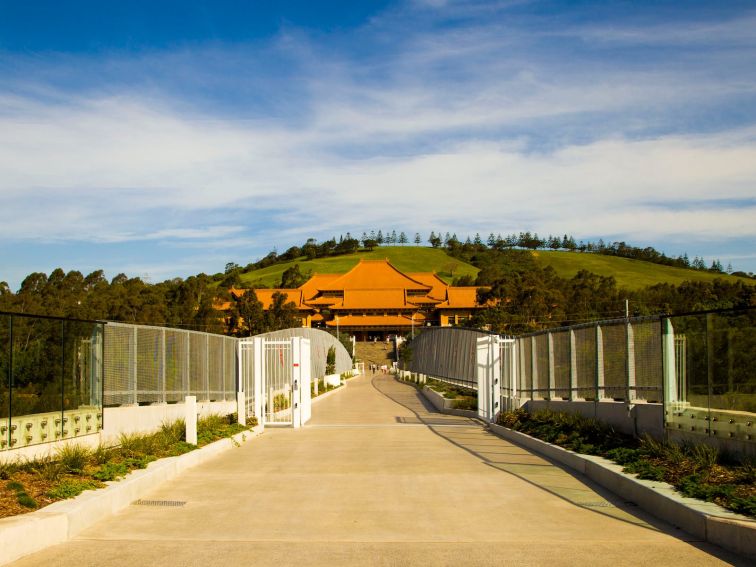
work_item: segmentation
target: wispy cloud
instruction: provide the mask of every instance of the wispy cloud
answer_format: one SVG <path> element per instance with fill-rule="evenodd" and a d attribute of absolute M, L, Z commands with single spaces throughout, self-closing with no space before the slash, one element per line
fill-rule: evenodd
<path fill-rule="evenodd" d="M 705 50 L 691 58 L 684 50 L 662 51 L 650 65 L 604 53 L 607 44 L 652 45 L 654 34 L 665 26 L 669 43 L 704 42 L 703 27 L 748 43 L 743 27 L 752 14 L 705 24 L 643 26 L 559 21 L 559 33 L 543 26 L 542 17 L 501 17 L 508 5 L 422 2 L 390 10 L 359 29 L 328 36 L 288 28 L 268 44 L 232 46 L 216 45 L 127 56 L 87 57 L 53 56 L 14 63 L 0 54 L 0 66 L 10 70 L 0 82 L 0 236 L 7 242 L 98 242 L 110 245 L 151 242 L 173 249 L 177 266 L 189 266 L 203 256 L 216 262 L 229 249 L 250 259 L 277 245 L 280 249 L 312 235 L 322 238 L 371 227 L 424 232 L 442 229 L 464 233 L 532 230 L 656 242 L 703 239 L 722 242 L 756 240 L 754 192 L 756 185 L 756 77 L 722 72 L 755 63 L 756 51 L 745 49 L 737 62 L 727 50 Z M 417 24 L 406 16 L 423 12 Z"/>

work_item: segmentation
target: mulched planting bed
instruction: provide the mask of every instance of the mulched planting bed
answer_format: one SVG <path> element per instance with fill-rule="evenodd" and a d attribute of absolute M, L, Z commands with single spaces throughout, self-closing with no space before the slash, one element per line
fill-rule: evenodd
<path fill-rule="evenodd" d="M 657 441 L 648 436 L 638 439 L 618 433 L 611 427 L 592 419 L 588 419 L 576 414 L 554 412 L 546 410 L 530 413 L 522 410 L 500 414 L 498 424 L 579 453 L 602 456 L 623 466 L 625 472 L 636 474 L 639 478 L 667 482 L 684 495 L 702 500 L 714 502 L 734 512 L 756 519 L 756 463 L 751 459 L 719 453 L 715 448 L 701 444 L 676 444 Z"/>
<path fill-rule="evenodd" d="M 0 518 L 27 513 L 64 499 L 74 497 L 85 490 L 96 489 L 106 486 L 105 481 L 118 480 L 133 470 L 145 468 L 149 463 L 160 458 L 180 455 L 223 438 L 228 438 L 257 424 L 255 417 L 248 421 L 247 426 L 236 423 L 236 416 L 210 416 L 198 420 L 198 446 L 185 442 L 185 427 L 182 420 L 163 425 L 158 432 L 148 435 L 121 435 L 119 446 L 111 447 L 101 446 L 93 450 L 82 446 L 69 445 L 60 449 L 54 456 L 31 461 L 0 463 Z"/>

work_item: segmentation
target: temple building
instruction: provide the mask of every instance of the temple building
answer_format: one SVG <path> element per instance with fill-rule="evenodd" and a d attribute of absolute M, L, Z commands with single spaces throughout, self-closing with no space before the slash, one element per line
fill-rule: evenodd
<path fill-rule="evenodd" d="M 255 293 L 266 311 L 270 307 L 273 293 L 280 292 L 296 305 L 302 319 L 302 326 L 335 329 L 356 336 L 358 340 L 380 339 L 393 334 L 410 334 L 416 328 L 423 326 L 447 326 L 462 325 L 482 306 L 477 303 L 477 287 L 454 287 L 447 284 L 434 273 L 402 273 L 387 260 L 362 260 L 346 274 L 316 274 L 297 289 L 256 289 Z M 231 293 L 237 298 L 248 291 L 241 289 L 232 289 Z"/>

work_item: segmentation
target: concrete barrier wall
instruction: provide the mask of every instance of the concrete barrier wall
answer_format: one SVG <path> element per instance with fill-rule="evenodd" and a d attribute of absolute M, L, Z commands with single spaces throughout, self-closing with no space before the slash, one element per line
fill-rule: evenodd
<path fill-rule="evenodd" d="M 162 424 L 185 418 L 186 409 L 183 403 L 176 404 L 159 404 L 143 406 L 123 406 L 103 409 L 103 429 L 99 432 L 49 443 L 43 443 L 0 452 L 0 462 L 10 462 L 44 457 L 55 454 L 63 445 L 81 445 L 95 449 L 99 444 L 110 445 L 117 444 L 120 434 L 141 433 L 150 433 L 156 431 Z M 227 415 L 237 411 L 236 402 L 197 402 L 198 417 L 203 417 L 214 414 Z"/>

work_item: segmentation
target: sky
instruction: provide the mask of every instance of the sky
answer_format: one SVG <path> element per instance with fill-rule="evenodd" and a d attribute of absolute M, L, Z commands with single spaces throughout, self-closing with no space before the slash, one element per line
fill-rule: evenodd
<path fill-rule="evenodd" d="M 110 278 L 121 272 L 153 281 L 223 271 L 226 262 L 246 263 L 304 241 L 379 229 L 428 236 L 431 230 L 468 235 L 527 231 L 573 235 L 576 239 L 616 241 L 733 264 L 734 270 L 756 270 L 756 2 L 672 2 L 412 0 L 400 1 L 128 1 L 0 1 L 0 277 L 16 290 L 27 273 L 61 268 L 85 273 L 102 268 Z"/>

